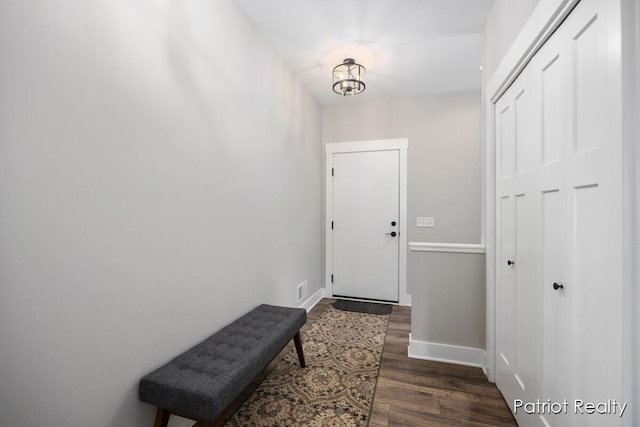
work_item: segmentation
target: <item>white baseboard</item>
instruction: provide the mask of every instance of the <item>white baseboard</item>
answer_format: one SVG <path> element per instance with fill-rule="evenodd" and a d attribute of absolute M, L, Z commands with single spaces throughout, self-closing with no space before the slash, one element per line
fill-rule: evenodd
<path fill-rule="evenodd" d="M 412 301 L 411 295 L 408 295 L 408 294 L 403 297 L 401 297 L 399 304 L 402 305 L 407 306 L 411 306 L 411 299 Z"/>
<path fill-rule="evenodd" d="M 309 312 L 324 296 L 324 288 L 321 288 L 317 291 L 311 296 L 301 303 L 299 304 L 299 308 L 304 308 Z"/>
<path fill-rule="evenodd" d="M 486 352 L 481 349 L 457 346 L 427 342 L 413 340 L 410 333 L 409 339 L 410 343 L 408 349 L 408 357 L 412 358 L 450 363 L 469 366 L 479 367 L 485 369 L 484 364 L 486 357 Z"/>
<path fill-rule="evenodd" d="M 481 367 L 486 377 L 489 379 L 489 373 L 488 369 L 489 369 L 488 359 L 487 352 L 485 351 L 483 351 L 482 365 Z"/>

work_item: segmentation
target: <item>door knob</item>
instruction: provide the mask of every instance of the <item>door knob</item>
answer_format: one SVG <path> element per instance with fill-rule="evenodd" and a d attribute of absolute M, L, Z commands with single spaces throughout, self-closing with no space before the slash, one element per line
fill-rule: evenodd
<path fill-rule="evenodd" d="M 393 231 L 389 233 L 385 233 L 385 235 L 391 235 L 391 237 L 394 237 L 398 234 L 394 231 Z"/>
<path fill-rule="evenodd" d="M 553 286 L 554 290 L 562 289 L 565 287 L 561 284 L 555 283 L 553 283 Z"/>
<path fill-rule="evenodd" d="M 507 263 L 509 266 L 514 265 L 515 263 L 514 261 L 508 260 Z"/>

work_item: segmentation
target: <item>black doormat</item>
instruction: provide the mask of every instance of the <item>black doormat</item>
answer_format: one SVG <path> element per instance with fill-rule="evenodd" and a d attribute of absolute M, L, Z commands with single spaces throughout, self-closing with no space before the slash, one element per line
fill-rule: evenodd
<path fill-rule="evenodd" d="M 392 311 L 392 304 L 386 304 L 345 300 L 337 300 L 333 305 L 337 310 L 356 312 L 369 314 L 384 315 L 389 315 Z"/>

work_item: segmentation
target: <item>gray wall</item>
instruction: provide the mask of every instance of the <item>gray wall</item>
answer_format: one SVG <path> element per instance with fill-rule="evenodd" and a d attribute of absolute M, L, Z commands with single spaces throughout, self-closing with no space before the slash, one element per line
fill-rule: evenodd
<path fill-rule="evenodd" d="M 329 107 L 323 109 L 323 143 L 395 138 L 408 138 L 408 240 L 413 242 L 480 243 L 481 226 L 480 203 L 480 147 L 479 142 L 480 92 L 462 92 L 449 94 Z M 464 255 L 421 252 L 408 252 L 408 290 L 412 297 L 412 338 L 421 341 L 484 348 L 485 299 L 484 286 L 484 256 L 472 255 L 473 260 L 463 261 L 463 267 L 451 268 L 452 261 Z M 416 228 L 416 216 L 434 216 L 436 228 Z"/>
<path fill-rule="evenodd" d="M 296 305 L 296 285 L 308 279 L 310 295 L 320 288 L 322 275 L 321 252 L 322 203 L 321 109 L 273 52 L 259 39 L 231 0 L 171 2 L 36 0 L 0 2 L 0 223 L 0 424 L 4 426 L 151 426 L 155 409 L 138 401 L 137 386 L 139 378 L 261 302 Z"/>

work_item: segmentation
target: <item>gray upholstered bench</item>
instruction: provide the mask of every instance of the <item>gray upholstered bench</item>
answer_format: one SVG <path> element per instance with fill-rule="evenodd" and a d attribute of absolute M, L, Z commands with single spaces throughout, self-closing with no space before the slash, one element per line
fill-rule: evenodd
<path fill-rule="evenodd" d="M 141 379 L 139 387 L 140 400 L 157 406 L 155 427 L 167 427 L 170 413 L 202 422 L 205 427 L 220 426 L 220 415 L 285 346 L 293 337 L 301 367 L 305 365 L 299 330 L 306 323 L 306 311 L 303 309 L 261 305 L 197 345 Z"/>

